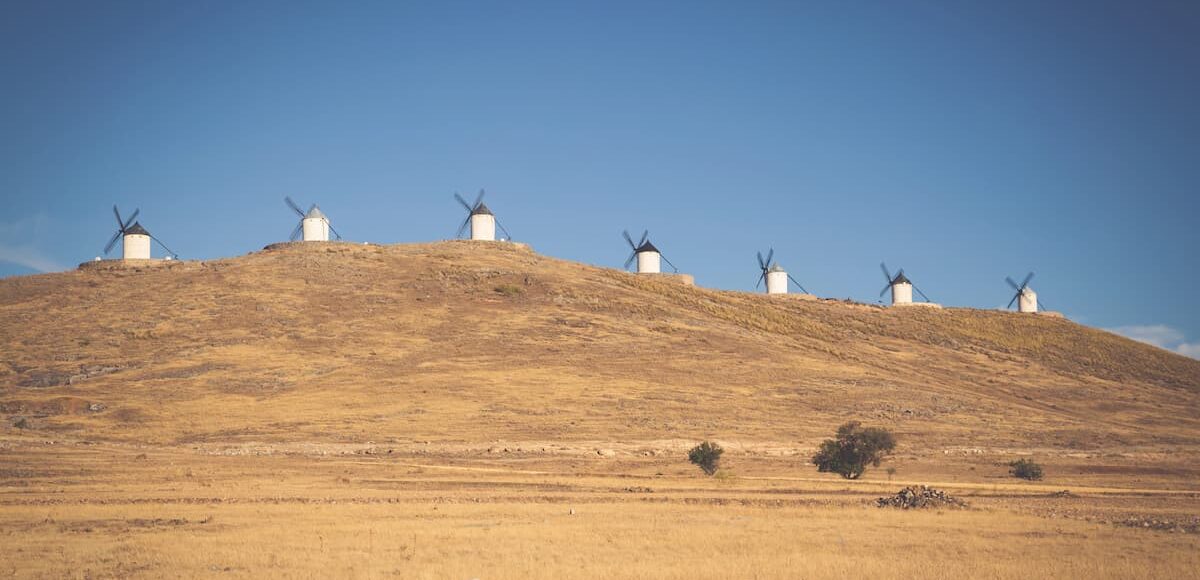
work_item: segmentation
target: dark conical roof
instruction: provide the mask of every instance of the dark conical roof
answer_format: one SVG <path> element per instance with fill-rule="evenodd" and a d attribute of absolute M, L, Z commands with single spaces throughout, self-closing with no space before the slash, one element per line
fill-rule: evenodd
<path fill-rule="evenodd" d="M 483 203 L 481 202 L 472 210 L 471 215 L 494 215 L 488 207 Z"/>
<path fill-rule="evenodd" d="M 910 284 L 911 286 L 911 282 L 904 274 L 901 270 L 892 281 L 891 284 L 894 285 L 904 283 Z"/>
<path fill-rule="evenodd" d="M 123 233 L 125 235 L 145 235 L 150 236 L 149 232 L 138 222 L 135 222 L 133 225 L 125 229 Z"/>
<path fill-rule="evenodd" d="M 644 243 L 639 246 L 635 251 L 636 253 L 653 252 L 658 253 L 662 253 L 647 239 Z"/>

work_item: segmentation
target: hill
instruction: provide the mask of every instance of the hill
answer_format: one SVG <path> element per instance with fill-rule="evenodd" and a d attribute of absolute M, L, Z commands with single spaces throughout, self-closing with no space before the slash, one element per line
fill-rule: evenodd
<path fill-rule="evenodd" d="M 1195 449 L 1200 440 L 1200 362 L 1060 318 L 968 309 L 885 308 L 827 300 L 804 300 L 692 287 L 666 276 L 641 276 L 542 256 L 520 245 L 454 241 L 419 245 L 279 244 L 245 256 L 204 262 L 84 264 L 78 271 L 0 279 L 0 412 L 24 428 L 8 434 L 171 446 L 354 444 L 378 442 L 480 454 L 500 441 L 551 452 L 577 441 L 652 451 L 657 447 L 711 436 L 737 442 L 745 452 L 790 453 L 812 447 L 839 423 L 851 417 L 890 427 L 906 442 L 945 452 L 957 449 L 1158 452 L 1169 447 Z"/>

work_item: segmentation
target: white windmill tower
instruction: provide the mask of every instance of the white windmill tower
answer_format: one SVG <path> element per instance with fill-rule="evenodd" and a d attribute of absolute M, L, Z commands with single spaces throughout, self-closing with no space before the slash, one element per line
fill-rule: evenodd
<path fill-rule="evenodd" d="M 312 204 L 309 210 L 305 212 L 289 197 L 285 197 L 284 201 L 301 219 L 293 231 L 289 239 L 293 242 L 302 235 L 302 241 L 329 241 L 329 235 L 331 231 L 340 241 L 341 236 L 331 225 L 330 220 L 321 211 L 316 204 Z"/>
<path fill-rule="evenodd" d="M 914 290 L 927 302 L 931 302 L 927 296 L 922 292 L 906 277 L 902 268 L 893 277 L 883 262 L 880 266 L 887 280 L 887 284 L 880 293 L 881 298 L 890 288 L 892 295 L 892 305 L 913 304 L 912 295 Z"/>
<path fill-rule="evenodd" d="M 498 221 L 493 213 L 483 202 L 485 191 L 481 189 L 473 204 L 469 204 L 456 192 L 453 197 L 466 209 L 468 213 L 466 218 L 458 230 L 456 237 L 462 237 L 468 226 L 470 226 L 470 240 L 495 241 L 495 234 L 497 226 L 504 234 L 506 239 L 511 241 L 511 235 Z"/>
<path fill-rule="evenodd" d="M 661 252 L 649 241 L 648 230 L 645 230 L 639 242 L 635 244 L 627 229 L 622 234 L 632 251 L 624 265 L 627 270 L 636 258 L 637 264 L 637 273 L 641 274 L 648 273 L 661 273 L 661 262 L 665 261 L 675 272 L 679 271 L 669 260 L 662 256 Z"/>
<path fill-rule="evenodd" d="M 118 224 L 118 229 L 105 247 L 103 254 L 107 255 L 115 245 L 118 239 L 122 240 L 123 252 L 122 259 L 127 260 L 135 259 L 146 260 L 151 259 L 151 240 L 157 242 L 167 253 L 169 258 L 177 258 L 177 255 L 168 248 L 159 240 L 150 234 L 140 223 L 134 220 L 141 211 L 137 208 L 126 221 L 122 218 L 116 205 L 112 208 Z"/>
<path fill-rule="evenodd" d="M 1041 305 L 1036 293 L 1028 284 L 1035 274 L 1031 271 L 1019 286 L 1009 277 L 1005 278 L 1006 282 L 1015 290 L 1015 294 L 1007 307 L 1010 309 L 1015 301 L 1018 305 L 1018 312 L 1027 313 L 1036 313 L 1040 310 L 1044 310 Z"/>
<path fill-rule="evenodd" d="M 790 280 L 798 286 L 803 293 L 808 294 L 807 290 L 793 277 L 789 274 L 777 263 L 772 264 L 773 254 L 773 248 L 769 250 L 765 261 L 760 251 L 757 254 L 758 261 L 761 272 L 760 278 L 756 284 L 756 290 L 765 280 L 767 294 L 788 294 L 788 281 Z"/>

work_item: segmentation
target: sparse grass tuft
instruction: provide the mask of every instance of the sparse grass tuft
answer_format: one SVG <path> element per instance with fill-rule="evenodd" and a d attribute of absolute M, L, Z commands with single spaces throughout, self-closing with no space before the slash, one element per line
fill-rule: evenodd
<path fill-rule="evenodd" d="M 500 284 L 493 289 L 497 293 L 507 297 L 513 297 L 518 296 L 524 293 L 524 289 L 518 285 L 512 284 Z"/>

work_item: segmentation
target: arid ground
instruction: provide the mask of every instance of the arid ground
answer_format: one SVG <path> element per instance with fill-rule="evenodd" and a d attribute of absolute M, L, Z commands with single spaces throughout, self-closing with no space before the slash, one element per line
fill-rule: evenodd
<path fill-rule="evenodd" d="M 1058 318 L 968 309 L 888 309 L 863 304 L 717 291 L 550 258 L 513 244 L 447 242 L 421 245 L 284 244 L 242 257 L 208 262 L 86 264 L 75 272 L 0 279 L 0 577 L 373 577 L 454 578 L 605 577 L 724 578 L 971 577 L 1200 578 L 1200 362 Z M 807 460 L 821 440 L 851 418 L 892 430 L 900 441 L 895 455 L 857 482 L 818 472 Z M 929 484 L 967 501 L 966 509 L 878 509 L 872 501 L 911 484 Z M 727 448 L 718 477 L 706 477 L 686 461 L 687 448 L 708 438 Z M 1045 480 L 1029 483 L 1008 476 L 1008 461 L 1029 457 L 1045 466 Z"/>

